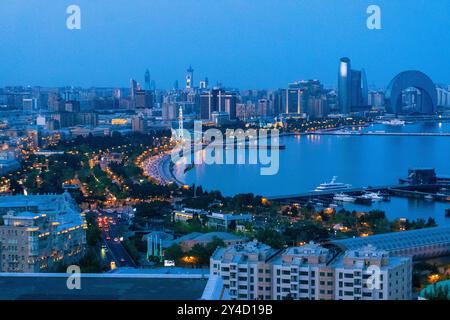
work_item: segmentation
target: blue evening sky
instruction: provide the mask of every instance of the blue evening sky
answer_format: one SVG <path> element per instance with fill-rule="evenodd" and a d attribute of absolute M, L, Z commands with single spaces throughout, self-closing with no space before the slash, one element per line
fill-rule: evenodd
<path fill-rule="evenodd" d="M 191 63 L 195 70 L 195 80 L 208 76 L 212 84 L 220 80 L 226 86 L 243 88 L 270 88 L 285 87 L 287 83 L 296 80 L 317 78 L 327 85 L 334 86 L 337 80 L 338 61 L 341 56 L 349 56 L 355 69 L 365 67 L 369 83 L 383 88 L 397 72 L 409 69 L 417 69 L 425 72 L 437 83 L 450 84 L 450 0 L 136 0 L 0 0 L 0 85 L 32 85 L 55 86 L 70 85 L 93 86 L 128 86 L 131 76 L 143 83 L 144 71 L 148 67 L 158 88 L 170 88 L 176 78 L 182 83 L 186 69 Z M 378 4 L 382 11 L 382 31 L 366 29 L 366 10 L 369 4 Z M 66 7 L 74 3 L 81 7 L 82 30 L 69 31 L 66 27 Z"/>

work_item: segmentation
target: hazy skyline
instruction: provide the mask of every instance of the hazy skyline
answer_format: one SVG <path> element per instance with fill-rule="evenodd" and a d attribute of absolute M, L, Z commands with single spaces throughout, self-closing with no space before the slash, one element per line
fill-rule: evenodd
<path fill-rule="evenodd" d="M 208 75 L 211 85 L 219 81 L 227 87 L 250 88 L 271 88 L 286 87 L 287 83 L 303 79 L 319 79 L 327 86 L 336 86 L 339 57 L 349 56 L 355 69 L 365 68 L 369 83 L 383 88 L 399 72 L 411 69 L 423 71 L 437 83 L 450 84 L 450 64 L 448 60 L 450 24 L 450 1 L 446 0 L 282 0 L 150 0 L 117 0 L 113 1 L 99 0 L 3 0 L 0 5 L 0 40 L 2 51 L 0 62 L 0 85 L 85 86 L 128 86 L 131 76 L 143 84 L 145 68 L 149 69 L 158 88 L 170 88 L 175 80 L 183 81 L 187 67 L 191 64 L 195 70 L 195 83 Z M 366 28 L 366 9 L 371 4 L 380 5 L 382 12 L 382 30 L 370 30 Z M 82 30 L 67 30 L 66 25 L 66 8 L 72 4 L 81 6 Z"/>

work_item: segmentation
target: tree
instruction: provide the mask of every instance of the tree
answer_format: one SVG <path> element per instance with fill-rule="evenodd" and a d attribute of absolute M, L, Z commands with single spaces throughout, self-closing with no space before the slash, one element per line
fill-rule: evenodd
<path fill-rule="evenodd" d="M 268 228 L 260 230 L 256 233 L 256 239 L 260 242 L 264 243 L 276 249 L 281 249 L 284 245 L 284 240 L 281 234 L 277 232 L 278 231 L 271 229 Z"/>
<path fill-rule="evenodd" d="M 170 260 L 179 261 L 184 255 L 183 250 L 182 250 L 180 245 L 176 244 L 173 244 L 173 245 L 166 249 L 165 252 L 164 257 L 166 260 Z"/>

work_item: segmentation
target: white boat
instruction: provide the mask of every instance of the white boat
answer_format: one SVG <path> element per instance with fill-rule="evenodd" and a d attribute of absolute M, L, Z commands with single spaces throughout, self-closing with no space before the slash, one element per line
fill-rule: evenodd
<path fill-rule="evenodd" d="M 352 203 L 356 201 L 356 198 L 350 196 L 343 193 L 339 193 L 341 194 L 336 194 L 333 199 L 334 201 L 343 202 L 348 202 Z"/>
<path fill-rule="evenodd" d="M 374 202 L 379 202 L 384 200 L 384 198 L 378 193 L 368 192 L 361 196 L 361 198 L 365 199 L 369 199 L 373 201 Z"/>
<path fill-rule="evenodd" d="M 434 197 L 433 196 L 429 194 L 430 195 L 425 196 L 425 200 L 430 201 L 434 200 Z"/>
<path fill-rule="evenodd" d="M 393 119 L 389 121 L 384 121 L 381 123 L 385 125 L 396 126 L 403 126 L 407 123 L 405 121 L 397 119 Z"/>
<path fill-rule="evenodd" d="M 323 183 L 318 186 L 314 191 L 317 192 L 326 192 L 330 191 L 330 192 L 334 191 L 338 191 L 348 189 L 352 187 L 350 184 L 347 184 L 336 182 L 337 178 L 335 175 L 331 181 L 332 182 L 327 183 Z"/>

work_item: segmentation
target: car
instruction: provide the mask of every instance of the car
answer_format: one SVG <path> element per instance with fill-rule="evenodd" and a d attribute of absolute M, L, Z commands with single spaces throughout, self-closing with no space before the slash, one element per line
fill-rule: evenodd
<path fill-rule="evenodd" d="M 119 242 L 119 238 L 115 237 L 114 240 L 114 242 Z"/>
<path fill-rule="evenodd" d="M 111 240 L 110 236 L 107 236 L 106 239 L 107 241 Z"/>

